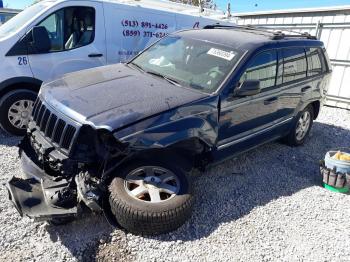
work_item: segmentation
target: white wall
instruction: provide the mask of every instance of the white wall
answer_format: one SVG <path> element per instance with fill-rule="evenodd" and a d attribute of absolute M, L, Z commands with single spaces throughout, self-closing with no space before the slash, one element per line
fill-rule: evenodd
<path fill-rule="evenodd" d="M 323 41 L 326 47 L 333 66 L 333 75 L 328 94 L 327 104 L 334 106 L 350 109 L 350 7 L 349 9 L 329 11 L 322 11 L 296 12 L 292 11 L 288 13 L 275 14 L 277 13 L 238 16 L 238 24 L 243 25 L 256 25 L 263 26 L 275 29 L 286 29 L 301 32 L 307 32 L 313 35 L 316 35 L 317 24 L 320 23 L 318 34 L 319 38 Z"/>

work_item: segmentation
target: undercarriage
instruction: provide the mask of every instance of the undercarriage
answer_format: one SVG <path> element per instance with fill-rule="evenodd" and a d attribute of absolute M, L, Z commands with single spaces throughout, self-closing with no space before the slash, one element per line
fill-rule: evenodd
<path fill-rule="evenodd" d="M 44 171 L 43 165 L 38 162 L 35 152 L 29 143 L 28 139 L 24 139 L 20 145 L 20 156 L 23 173 L 23 177 L 14 177 L 8 182 L 7 186 L 10 198 L 21 215 L 25 215 L 38 220 L 49 220 L 59 218 L 77 216 L 80 203 L 88 207 L 94 212 L 101 212 L 102 197 L 103 191 L 98 188 L 98 180 L 94 178 L 87 172 L 80 171 L 78 174 L 69 176 L 60 175 L 51 171 L 51 175 Z"/>

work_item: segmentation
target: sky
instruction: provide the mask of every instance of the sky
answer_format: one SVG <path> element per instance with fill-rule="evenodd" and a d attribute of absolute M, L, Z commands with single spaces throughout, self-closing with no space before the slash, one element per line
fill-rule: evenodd
<path fill-rule="evenodd" d="M 285 9 L 296 8 L 319 7 L 325 6 L 344 5 L 350 5 L 350 0 L 231 0 L 231 13 L 239 12 L 260 11 L 266 10 Z M 6 7 L 6 5 L 10 8 L 17 8 L 21 9 L 31 4 L 34 0 L 3 0 Z M 227 4 L 229 0 L 213 0 L 216 2 L 220 9 L 226 9 Z"/>

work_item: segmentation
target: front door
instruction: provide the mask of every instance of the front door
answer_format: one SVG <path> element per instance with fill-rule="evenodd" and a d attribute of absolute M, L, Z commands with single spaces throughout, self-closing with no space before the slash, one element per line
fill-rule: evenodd
<path fill-rule="evenodd" d="M 259 141 L 251 142 L 265 134 L 267 139 L 271 133 L 270 129 L 278 122 L 277 110 L 278 106 L 279 91 L 276 87 L 276 78 L 278 66 L 277 52 L 274 49 L 257 54 L 251 61 L 240 79 L 239 84 L 246 80 L 259 80 L 261 89 L 260 94 L 244 97 L 230 97 L 224 100 L 221 105 L 220 122 L 218 144 L 217 151 L 221 151 L 232 148 L 238 151 L 243 151 L 246 147 L 250 147 L 255 143 L 263 142 Z"/>
<path fill-rule="evenodd" d="M 42 54 L 33 54 L 29 55 L 29 63 L 35 77 L 41 80 L 46 81 L 54 79 L 66 73 L 99 66 L 106 64 L 106 56 L 105 33 L 103 10 L 103 4 L 92 1 L 81 6 L 66 6 L 70 1 L 65 2 L 66 7 L 63 6 L 49 15 L 36 26 L 43 26 L 47 29 L 51 43 L 51 49 L 48 53 Z"/>

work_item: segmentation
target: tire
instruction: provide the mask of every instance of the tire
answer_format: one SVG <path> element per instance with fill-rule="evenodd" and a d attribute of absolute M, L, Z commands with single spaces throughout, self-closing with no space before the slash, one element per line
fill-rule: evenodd
<path fill-rule="evenodd" d="M 1 99 L 0 104 L 0 124 L 3 130 L 12 135 L 21 136 L 25 135 L 28 121 L 31 113 L 32 107 L 36 99 L 37 95 L 34 91 L 23 89 L 18 89 L 8 93 Z M 19 108 L 22 110 L 22 114 L 27 117 L 23 120 L 18 119 L 17 122 L 14 117 L 17 111 L 20 116 L 20 112 L 16 109 Z M 17 126 L 10 122 L 10 117 L 14 121 L 16 121 L 15 124 L 17 123 Z"/>
<path fill-rule="evenodd" d="M 302 111 L 298 114 L 289 133 L 285 138 L 284 140 L 288 145 L 293 146 L 298 146 L 303 145 L 309 134 L 313 124 L 314 117 L 314 113 L 312 105 L 309 105 Z M 298 136 L 298 132 L 297 131 L 300 126 L 300 122 L 302 118 L 306 116 L 304 115 L 308 115 L 310 121 L 306 129 L 306 126 L 304 126 L 303 136 Z"/>
<path fill-rule="evenodd" d="M 169 163 L 164 163 L 160 161 L 148 160 L 138 160 L 132 162 L 120 171 L 120 175 L 112 180 L 109 186 L 109 200 L 111 211 L 120 225 L 127 230 L 135 234 L 148 235 L 156 235 L 166 233 L 174 230 L 181 226 L 191 216 L 193 205 L 192 183 L 186 173 L 176 166 Z M 154 181 L 159 183 L 159 188 L 166 183 L 172 183 L 173 188 L 178 187 L 177 192 L 171 195 L 163 192 L 159 194 L 160 199 L 157 197 L 152 198 L 147 192 L 151 192 Z M 130 178 L 135 177 L 135 174 L 139 174 L 143 181 L 136 180 L 146 189 L 146 193 L 139 196 L 132 196 L 134 187 L 141 188 L 131 182 Z M 165 183 L 160 174 L 166 171 L 165 176 L 172 177 L 176 178 Z M 146 172 L 153 172 L 151 176 L 146 174 Z M 160 173 L 155 175 L 160 169 Z"/>

